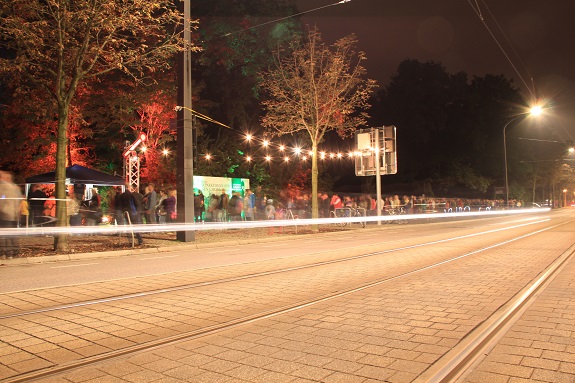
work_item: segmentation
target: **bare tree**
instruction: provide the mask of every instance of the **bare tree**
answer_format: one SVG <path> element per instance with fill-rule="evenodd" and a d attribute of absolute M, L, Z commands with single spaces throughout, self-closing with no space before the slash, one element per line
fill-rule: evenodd
<path fill-rule="evenodd" d="M 112 71 L 119 70 L 138 80 L 142 80 L 152 72 L 169 67 L 175 53 L 185 49 L 196 49 L 192 46 L 187 46 L 182 36 L 183 15 L 174 5 L 174 0 L 80 0 L 11 0 L 2 2 L 0 6 L 0 32 L 3 36 L 0 42 L 11 55 L 0 60 L 0 72 L 13 74 L 16 80 L 34 87 L 45 89 L 53 97 L 58 122 L 56 164 L 57 221 L 59 226 L 67 226 L 65 184 L 66 152 L 68 136 L 68 120 L 70 107 L 80 83 L 100 77 Z M 67 235 L 56 235 L 54 245 L 56 250 L 68 250 Z"/>
<path fill-rule="evenodd" d="M 262 73 L 261 87 L 271 95 L 268 100 L 263 101 L 265 113 L 261 123 L 277 135 L 292 134 L 298 132 L 307 132 L 311 143 L 312 165 L 312 218 L 318 218 L 318 202 L 317 198 L 318 180 L 318 146 L 328 131 L 335 130 L 343 137 L 351 135 L 357 127 L 366 123 L 367 114 L 363 110 L 369 107 L 369 98 L 376 85 L 375 80 L 364 78 L 366 71 L 362 64 L 366 57 L 363 52 L 355 52 L 357 40 L 353 34 L 336 41 L 331 47 L 325 45 L 317 28 L 311 28 L 302 41 L 298 39 L 292 43 L 289 50 L 278 50 L 275 55 L 275 68 Z"/>

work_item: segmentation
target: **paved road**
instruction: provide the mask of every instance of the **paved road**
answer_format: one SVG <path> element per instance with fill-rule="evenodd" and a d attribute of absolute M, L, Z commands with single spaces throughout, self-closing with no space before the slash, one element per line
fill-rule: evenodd
<path fill-rule="evenodd" d="M 0 377 L 12 378 L 39 369 L 56 367 L 124 350 L 134 351 L 147 342 L 156 346 L 40 380 L 47 382 L 203 382 L 412 382 L 425 377 L 450 353 L 462 346 L 482 324 L 512 301 L 518 292 L 538 277 L 559 255 L 572 250 L 575 228 L 573 212 L 569 210 L 530 217 L 509 217 L 424 225 L 388 226 L 357 232 L 305 237 L 295 240 L 160 254 L 11 267 L 0 270 L 0 278 L 19 288 L 1 286 L 5 292 L 0 298 Z M 514 340 L 503 339 L 492 351 L 493 359 L 478 360 L 474 369 L 463 376 L 471 382 L 573 381 L 574 330 L 569 320 L 575 318 L 572 295 L 565 294 L 575 270 L 571 260 L 524 314 L 531 330 L 527 332 L 521 318 L 507 334 Z M 147 291 L 155 294 L 65 308 L 57 306 L 140 293 Z M 527 345 L 516 340 L 524 333 L 532 337 L 537 330 L 539 337 Z M 504 346 L 515 342 L 521 344 L 519 351 Z M 546 312 L 551 303 L 559 306 L 554 313 Z M 545 375 L 563 380 L 544 380 Z"/>

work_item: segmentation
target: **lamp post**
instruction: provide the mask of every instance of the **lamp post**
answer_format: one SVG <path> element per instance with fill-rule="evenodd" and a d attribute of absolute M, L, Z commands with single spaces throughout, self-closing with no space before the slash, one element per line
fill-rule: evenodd
<path fill-rule="evenodd" d="M 566 207 L 567 205 L 566 199 L 567 191 L 568 191 L 567 189 L 563 189 L 563 207 Z"/>
<path fill-rule="evenodd" d="M 503 128 L 504 157 L 505 169 L 505 182 L 506 200 L 505 198 L 506 208 L 510 207 L 509 206 L 509 195 L 508 172 L 507 152 L 506 137 L 506 129 L 511 123 L 515 121 L 521 117 L 528 115 L 535 116 L 540 116 L 543 110 L 540 106 L 536 105 L 530 109 L 527 113 L 523 113 L 516 116 L 507 122 Z"/>

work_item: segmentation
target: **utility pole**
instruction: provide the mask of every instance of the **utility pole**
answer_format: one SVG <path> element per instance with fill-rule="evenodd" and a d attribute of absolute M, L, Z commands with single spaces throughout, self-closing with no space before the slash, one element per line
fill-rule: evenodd
<path fill-rule="evenodd" d="M 191 37 L 191 0 L 183 0 L 183 5 L 184 21 L 183 25 L 186 48 L 179 56 L 178 87 L 178 105 L 184 106 L 177 113 L 177 222 L 181 224 L 194 224 L 194 212 L 193 173 L 193 160 L 194 156 L 193 152 L 192 99 L 192 81 L 191 48 L 192 44 Z M 177 240 L 184 242 L 190 242 L 195 240 L 195 231 L 191 230 L 176 231 Z M 181 4 L 182 0 L 175 0 Z"/>

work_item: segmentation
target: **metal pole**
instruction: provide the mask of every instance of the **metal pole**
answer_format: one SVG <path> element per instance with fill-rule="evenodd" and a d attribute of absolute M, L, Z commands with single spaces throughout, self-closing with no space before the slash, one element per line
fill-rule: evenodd
<path fill-rule="evenodd" d="M 506 139 L 506 129 L 509 124 L 511 121 L 504 126 L 503 133 L 504 151 L 505 171 L 505 182 L 506 200 L 505 198 L 506 205 L 506 209 L 508 208 L 509 204 L 509 197 L 508 176 L 508 167 L 507 160 Z"/>
<path fill-rule="evenodd" d="M 505 180 L 506 200 L 505 198 L 506 205 L 506 209 L 510 208 L 509 207 L 509 195 L 508 174 L 507 149 L 506 142 L 506 128 L 514 121 L 523 116 L 523 114 L 522 114 L 513 118 L 506 123 L 503 129 L 503 140 L 504 146 L 505 176 Z"/>
<path fill-rule="evenodd" d="M 375 128 L 375 152 L 376 174 L 376 186 L 377 216 L 381 216 L 382 211 L 381 206 L 381 185 L 380 162 L 380 156 L 379 133 L 379 128 Z M 381 226 L 381 221 L 378 221 L 377 224 Z"/>
<path fill-rule="evenodd" d="M 184 38 L 186 45 L 186 49 L 180 55 L 180 64 L 178 84 L 178 105 L 185 107 L 177 112 L 178 125 L 177 139 L 177 222 L 183 224 L 189 224 L 193 223 L 194 212 L 193 173 L 193 158 L 192 111 L 192 95 L 191 52 L 191 5 L 190 0 L 183 0 L 184 26 Z M 179 241 L 186 242 L 190 242 L 195 240 L 195 231 L 191 230 L 177 231 L 176 237 Z"/>

